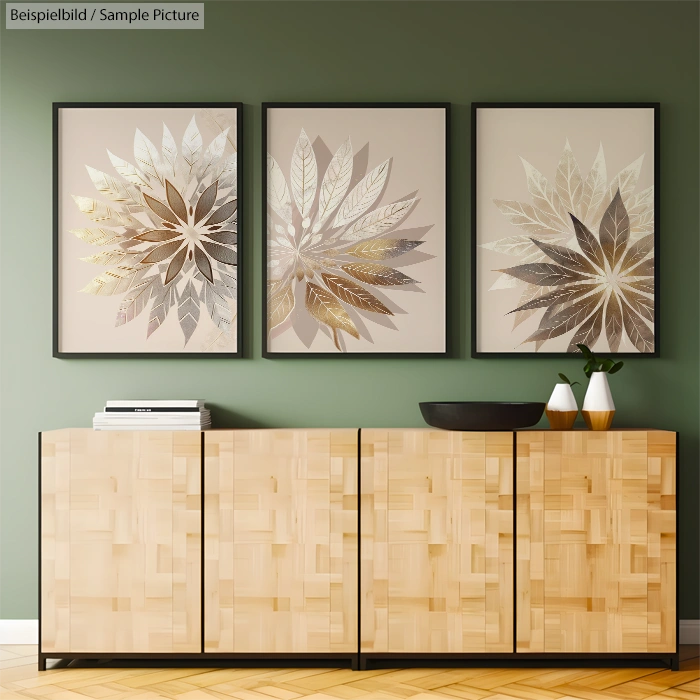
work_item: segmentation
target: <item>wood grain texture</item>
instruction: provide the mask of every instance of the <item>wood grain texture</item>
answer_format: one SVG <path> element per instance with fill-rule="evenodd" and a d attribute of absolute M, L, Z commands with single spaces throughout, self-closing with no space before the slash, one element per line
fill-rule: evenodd
<path fill-rule="evenodd" d="M 70 668 L 58 668 L 42 672 L 37 671 L 36 646 L 0 646 L 0 697 L 4 700 L 164 700 L 272 700 L 338 700 L 342 699 L 383 700 L 456 700 L 644 700 L 698 699 L 700 695 L 700 667 L 697 647 L 682 647 L 679 673 L 657 668 L 610 668 L 592 669 L 570 668 L 416 668 L 359 672 L 347 669 L 307 668 L 272 669 L 268 668 L 222 668 L 215 670 L 182 664 L 167 668 L 106 668 L 83 662 L 73 663 Z"/>
<path fill-rule="evenodd" d="M 327 652 L 350 653 L 357 652 L 357 430 L 242 430 L 205 433 L 205 652 L 274 653 Z"/>
<path fill-rule="evenodd" d="M 42 434 L 42 593 L 42 652 L 200 652 L 201 497 L 200 492 L 201 437 L 199 432 L 120 432 L 73 429 L 47 432 Z"/>
<path fill-rule="evenodd" d="M 676 645 L 676 433 L 664 431 L 551 432 L 527 431 L 517 433 L 517 650 L 523 652 L 675 652 Z"/>
<path fill-rule="evenodd" d="M 363 652 L 513 652 L 513 434 L 412 430 L 361 430 L 361 647 Z"/>

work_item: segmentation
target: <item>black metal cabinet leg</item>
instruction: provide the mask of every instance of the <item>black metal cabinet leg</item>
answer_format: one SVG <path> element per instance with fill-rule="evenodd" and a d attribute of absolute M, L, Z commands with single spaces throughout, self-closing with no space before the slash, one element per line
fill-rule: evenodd
<path fill-rule="evenodd" d="M 44 654 L 39 654 L 38 657 L 38 670 L 41 671 L 46 671 L 47 669 L 47 658 Z"/>
<path fill-rule="evenodd" d="M 671 665 L 670 667 L 672 671 L 679 671 L 680 669 L 680 654 L 677 653 L 671 657 Z"/>
<path fill-rule="evenodd" d="M 359 654 L 357 655 L 352 657 L 351 664 L 351 670 L 356 671 L 360 670 L 360 661 Z"/>

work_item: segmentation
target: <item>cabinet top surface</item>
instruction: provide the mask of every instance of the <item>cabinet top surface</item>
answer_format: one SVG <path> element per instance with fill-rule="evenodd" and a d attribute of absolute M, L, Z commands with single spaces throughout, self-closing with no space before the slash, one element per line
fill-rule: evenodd
<path fill-rule="evenodd" d="M 498 431 L 452 431 L 429 427 L 421 428 L 385 428 L 381 427 L 321 428 L 222 428 L 210 429 L 202 431 L 182 430 L 153 430 L 141 429 L 133 430 L 129 429 L 119 430 L 98 431 L 91 428 L 67 428 L 41 431 L 44 435 L 68 430 L 95 433 L 144 433 L 151 432 L 166 433 L 170 432 L 185 433 L 192 433 L 253 432 L 338 432 L 363 430 L 367 432 L 374 431 L 397 433 L 413 432 L 420 433 L 434 432 L 455 433 L 528 433 L 535 432 L 558 433 L 594 433 L 598 434 L 628 432 L 656 432 L 675 433 L 676 431 L 654 428 L 617 428 L 605 431 L 591 431 L 586 428 L 577 428 L 570 430 L 553 431 L 548 428 L 527 428 L 523 429 Z"/>

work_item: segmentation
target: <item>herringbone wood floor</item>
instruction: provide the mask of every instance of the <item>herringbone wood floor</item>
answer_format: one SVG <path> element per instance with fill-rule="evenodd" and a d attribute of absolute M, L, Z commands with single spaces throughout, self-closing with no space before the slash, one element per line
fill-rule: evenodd
<path fill-rule="evenodd" d="M 0 699 L 5 700 L 85 700 L 89 698 L 112 700 L 154 700 L 160 698 L 179 700 L 210 700 L 218 698 L 234 698 L 240 700 L 351 700 L 355 698 L 429 700 L 444 698 L 474 700 L 546 700 L 559 698 L 563 700 L 659 700 L 700 698 L 700 669 L 697 647 L 683 647 L 681 670 L 677 672 L 655 669 L 430 669 L 378 670 L 363 672 L 326 669 L 165 669 L 83 668 L 70 666 L 41 673 L 37 671 L 36 646 L 0 646 Z"/>

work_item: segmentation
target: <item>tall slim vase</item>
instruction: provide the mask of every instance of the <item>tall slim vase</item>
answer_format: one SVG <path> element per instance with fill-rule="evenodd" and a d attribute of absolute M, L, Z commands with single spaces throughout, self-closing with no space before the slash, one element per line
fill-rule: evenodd
<path fill-rule="evenodd" d="M 593 372 L 590 378 L 582 409 L 582 414 L 587 426 L 591 430 L 608 430 L 611 426 L 615 412 L 615 407 L 610 390 L 606 372 Z"/>

